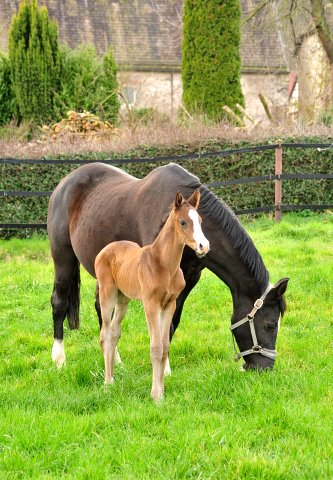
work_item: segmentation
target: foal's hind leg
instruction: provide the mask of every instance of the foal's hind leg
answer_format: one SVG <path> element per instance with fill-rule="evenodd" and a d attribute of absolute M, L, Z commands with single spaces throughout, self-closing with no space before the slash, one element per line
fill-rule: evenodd
<path fill-rule="evenodd" d="M 111 319 L 112 315 L 117 299 L 118 294 L 118 290 L 114 282 L 110 282 L 107 286 L 103 285 L 100 285 L 100 303 L 102 320 L 102 324 L 100 332 L 100 345 L 103 353 L 105 364 L 105 383 L 113 383 L 113 367 L 111 370 Z"/>
<path fill-rule="evenodd" d="M 113 380 L 114 368 L 114 361 L 116 360 L 117 363 L 121 363 L 120 357 L 117 348 L 117 344 L 121 336 L 121 323 L 124 318 L 125 317 L 130 299 L 124 295 L 118 289 L 118 296 L 116 305 L 114 310 L 114 314 L 111 323 L 111 358 L 110 356 L 111 364 L 111 377 Z"/>
<path fill-rule="evenodd" d="M 98 282 L 96 282 L 95 299 L 95 307 L 97 314 L 100 327 L 100 330 L 102 327 L 102 317 L 100 304 L 99 293 L 99 286 Z M 116 346 L 115 355 L 115 361 L 117 364 L 121 364 L 123 362 L 122 361 L 118 350 Z M 114 315 L 114 309 L 111 316 L 111 323 Z"/>
<path fill-rule="evenodd" d="M 65 355 L 63 341 L 63 323 L 67 313 L 69 320 L 69 324 L 70 328 L 78 328 L 79 290 L 80 279 L 79 270 L 79 264 L 72 249 L 71 248 L 61 254 L 61 260 L 54 258 L 55 278 L 53 292 L 51 297 L 51 301 L 53 313 L 54 331 L 54 342 L 52 350 L 52 359 L 60 369 L 65 360 Z"/>

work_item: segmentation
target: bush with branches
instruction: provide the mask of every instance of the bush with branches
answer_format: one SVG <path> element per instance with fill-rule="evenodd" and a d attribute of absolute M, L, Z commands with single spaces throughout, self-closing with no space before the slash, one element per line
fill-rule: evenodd
<path fill-rule="evenodd" d="M 112 48 L 109 49 L 109 53 L 101 59 L 96 55 L 95 46 L 83 44 L 72 50 L 67 46 L 61 47 L 61 78 L 59 90 L 55 93 L 55 112 L 58 117 L 65 117 L 68 110 L 80 112 L 87 111 L 91 112 L 108 121 L 115 122 L 117 118 L 120 105 L 117 94 L 118 87 L 117 78 L 117 68 L 114 60 Z"/>

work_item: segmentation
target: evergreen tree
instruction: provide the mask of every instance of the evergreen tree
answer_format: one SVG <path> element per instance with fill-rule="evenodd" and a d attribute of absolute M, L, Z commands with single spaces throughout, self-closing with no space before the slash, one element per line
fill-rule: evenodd
<path fill-rule="evenodd" d="M 11 82 L 21 119 L 33 119 L 37 121 L 46 121 L 52 116 L 54 92 L 58 90 L 60 74 L 60 60 L 57 23 L 50 21 L 46 6 L 39 10 L 37 0 L 24 0 L 20 5 L 18 15 L 13 17 L 9 35 L 9 57 L 11 72 Z"/>
<path fill-rule="evenodd" d="M 241 89 L 240 78 L 241 60 L 239 50 L 241 37 L 240 32 L 241 8 L 239 0 L 189 0 L 185 0 L 183 21 L 182 68 L 183 94 L 183 102 L 186 109 L 191 112 L 198 110 L 212 118 L 221 118 L 224 114 L 222 108 L 225 104 L 234 110 L 236 102 L 244 107 L 244 97 Z"/>
<path fill-rule="evenodd" d="M 14 118 L 15 114 L 15 108 L 16 104 L 11 85 L 10 67 L 8 57 L 0 52 L 0 125 L 3 125 L 9 122 Z"/>

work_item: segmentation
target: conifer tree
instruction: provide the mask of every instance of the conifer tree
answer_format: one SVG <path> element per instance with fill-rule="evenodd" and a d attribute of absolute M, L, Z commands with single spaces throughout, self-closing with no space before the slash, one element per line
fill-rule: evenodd
<path fill-rule="evenodd" d="M 9 58 L 11 70 L 11 81 L 19 112 L 20 119 L 33 119 L 37 122 L 47 120 L 52 116 L 54 92 L 58 90 L 60 73 L 60 59 L 58 37 L 58 27 L 56 21 L 50 21 L 47 9 L 44 5 L 40 11 L 36 0 L 24 0 L 20 5 L 18 15 L 13 17 L 9 34 Z"/>
<path fill-rule="evenodd" d="M 222 107 L 226 105 L 234 110 L 236 102 L 244 107 L 244 97 L 241 89 L 240 78 L 241 60 L 239 51 L 241 38 L 240 31 L 241 9 L 239 0 L 189 0 L 185 0 L 183 23 L 182 66 L 183 96 L 183 102 L 186 109 L 191 112 L 199 111 L 206 114 L 211 118 L 220 119 L 224 114 Z"/>

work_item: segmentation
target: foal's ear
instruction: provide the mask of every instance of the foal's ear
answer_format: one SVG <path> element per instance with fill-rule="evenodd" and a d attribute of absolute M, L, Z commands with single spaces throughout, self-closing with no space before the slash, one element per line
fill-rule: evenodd
<path fill-rule="evenodd" d="M 174 208 L 177 209 L 180 207 L 183 201 L 183 197 L 181 193 L 179 192 L 181 191 L 178 191 L 175 197 L 174 204 Z"/>
<path fill-rule="evenodd" d="M 199 204 L 200 196 L 200 194 L 199 189 L 196 189 L 194 193 L 192 195 L 187 201 L 193 208 L 197 209 Z"/>

